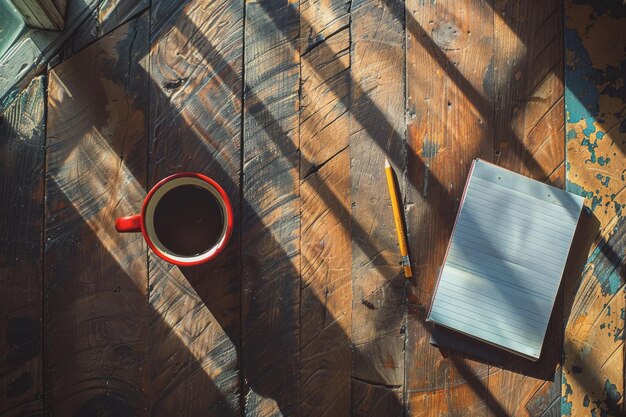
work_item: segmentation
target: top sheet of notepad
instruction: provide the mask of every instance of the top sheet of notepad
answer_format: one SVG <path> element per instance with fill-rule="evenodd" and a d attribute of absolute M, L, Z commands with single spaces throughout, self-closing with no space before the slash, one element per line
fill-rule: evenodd
<path fill-rule="evenodd" d="M 472 166 L 429 315 L 429 320 L 535 360 L 539 357 L 544 337 L 583 203 L 583 198 L 477 159 Z"/>

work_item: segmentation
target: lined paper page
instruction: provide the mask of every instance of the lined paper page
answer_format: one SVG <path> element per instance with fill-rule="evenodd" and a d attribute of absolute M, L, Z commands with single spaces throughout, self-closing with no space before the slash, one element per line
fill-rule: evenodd
<path fill-rule="evenodd" d="M 480 160 L 476 160 L 470 175 L 429 315 L 429 320 L 533 359 L 539 358 L 548 323 L 584 199 L 580 197 L 520 175 Z"/>

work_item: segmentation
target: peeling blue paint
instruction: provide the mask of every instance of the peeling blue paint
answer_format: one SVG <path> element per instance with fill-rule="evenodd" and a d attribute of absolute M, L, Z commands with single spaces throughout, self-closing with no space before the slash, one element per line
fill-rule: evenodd
<path fill-rule="evenodd" d="M 576 131 L 573 129 L 569 129 L 567 133 L 567 139 L 568 141 L 574 139 L 576 136 Z"/>
<path fill-rule="evenodd" d="M 569 416 L 571 415 L 572 407 L 572 403 L 568 401 L 567 401 L 566 397 L 562 397 L 561 400 L 561 415 L 565 415 Z"/>
<path fill-rule="evenodd" d="M 589 20 L 593 21 L 597 19 L 597 16 L 606 14 L 612 16 L 624 16 L 624 9 L 621 2 L 601 1 L 579 0 L 571 0 L 571 4 L 579 4 L 593 7 L 593 13 L 589 14 Z"/>
<path fill-rule="evenodd" d="M 589 162 L 594 163 L 598 162 L 597 161 L 597 160 L 595 152 L 595 148 L 597 148 L 597 144 L 595 142 L 593 143 L 587 138 L 586 138 L 582 140 L 581 145 L 581 146 L 585 146 L 587 147 L 590 154 L 590 158 L 587 160 L 585 160 L 585 163 Z"/>
<path fill-rule="evenodd" d="M 606 404 L 610 410 L 617 410 L 618 405 L 621 395 L 617 390 L 616 384 L 612 384 L 610 380 L 606 378 L 604 388 L 604 393 L 606 397 Z"/>
<path fill-rule="evenodd" d="M 616 342 L 620 340 L 626 340 L 626 335 L 624 332 L 624 328 L 616 328 L 614 333 L 614 337 L 613 341 Z"/>
<path fill-rule="evenodd" d="M 603 279 L 604 282 L 602 286 L 602 290 L 608 294 L 612 295 L 616 294 L 619 289 L 622 285 L 621 278 L 618 271 L 614 271 L 605 279 Z"/>
<path fill-rule="evenodd" d="M 581 186 L 572 182 L 568 182 L 566 186 L 566 190 L 569 192 L 579 195 L 585 198 L 589 198 L 593 197 L 593 192 L 584 190 Z"/>
<path fill-rule="evenodd" d="M 595 128 L 594 121 L 595 119 L 592 117 L 589 117 L 585 118 L 586 127 L 587 128 L 583 129 L 583 134 L 587 137 L 589 138 L 593 132 L 594 133 L 596 130 L 596 126 Z"/>
<path fill-rule="evenodd" d="M 588 0 L 569 0 L 568 5 L 581 4 L 586 8 L 577 7 L 565 29 L 565 45 L 567 52 L 567 61 L 565 65 L 565 80 L 566 138 L 568 152 L 574 175 L 568 164 L 566 155 L 567 190 L 586 198 L 586 205 L 593 211 L 610 215 L 613 210 L 619 219 L 610 236 L 595 248 L 588 260 L 585 270 L 592 270 L 596 286 L 600 288 L 603 296 L 610 297 L 624 290 L 623 262 L 626 245 L 626 221 L 620 217 L 625 206 L 616 202 L 616 189 L 620 188 L 620 170 L 614 165 L 622 163 L 616 148 L 622 139 L 615 135 L 606 133 L 618 121 L 622 121 L 618 128 L 621 133 L 626 132 L 625 108 L 616 100 L 606 101 L 607 97 L 619 98 L 626 104 L 626 60 L 620 48 L 612 48 L 611 56 L 608 49 L 599 62 L 593 62 L 588 51 L 593 52 L 594 44 L 602 41 L 601 50 L 611 39 L 611 34 L 598 38 L 597 32 L 602 30 L 599 18 L 626 18 L 626 10 L 621 1 L 595 2 Z M 618 392 L 618 387 L 607 379 L 602 383 L 607 374 L 597 373 L 598 380 L 591 384 L 581 383 L 577 389 L 575 404 L 570 386 L 563 375 L 564 393 L 561 399 L 561 415 L 590 415 L 594 417 L 623 415 L 623 393 Z M 606 306 L 605 314 L 610 317 L 606 323 L 599 323 L 598 336 L 610 337 L 606 343 L 618 343 L 625 338 L 626 309 L 611 311 L 610 306 Z M 594 355 L 589 346 L 582 346 L 578 356 Z M 626 181 L 626 169 L 621 175 L 621 182 Z M 567 374 L 571 378 L 580 376 Z M 594 371 L 586 368 L 587 373 Z"/>
<path fill-rule="evenodd" d="M 599 173 L 596 176 L 596 177 L 604 187 L 608 187 L 609 181 L 610 181 L 610 177 L 609 176 L 605 176 Z"/>
<path fill-rule="evenodd" d="M 567 383 L 567 379 L 565 375 L 563 373 L 562 377 L 563 379 L 563 383 L 565 386 L 565 391 L 564 396 L 561 397 L 561 415 L 565 415 L 570 416 L 572 411 L 572 402 L 568 400 L 568 396 L 573 393 L 571 386 Z"/>
<path fill-rule="evenodd" d="M 586 146 L 588 150 L 590 155 L 589 159 L 585 160 L 585 163 L 589 162 L 594 163 L 598 162 L 597 161 L 597 160 L 595 152 L 595 148 L 597 148 L 597 144 L 596 143 L 592 143 L 589 139 L 586 138 L 582 140 L 581 145 L 582 146 Z"/>
<path fill-rule="evenodd" d="M 593 70 L 591 60 L 588 53 L 585 49 L 578 33 L 575 29 L 569 28 L 565 31 L 567 50 L 573 52 L 572 62 L 567 63 L 565 74 L 566 85 L 565 94 L 565 104 L 568 123 L 578 123 L 583 120 L 588 118 L 597 116 L 598 112 L 599 94 L 590 74 Z"/>
<path fill-rule="evenodd" d="M 591 206 L 591 210 L 594 211 L 602 202 L 602 197 L 594 196 L 592 198 Z"/>
<path fill-rule="evenodd" d="M 611 239 L 610 241 L 596 247 L 587 262 L 587 266 L 591 264 L 595 265 L 594 276 L 599 282 L 603 295 L 613 295 L 617 293 L 623 284 L 620 274 L 621 263 L 621 259 L 613 251 L 618 249 L 611 247 L 615 244 Z M 626 227 L 623 222 L 620 222 L 622 228 Z M 611 259 L 617 256 L 619 259 Z"/>
<path fill-rule="evenodd" d="M 607 189 L 609 184 L 610 178 L 609 176 L 605 176 L 604 180 L 601 182 L 603 186 L 607 187 Z"/>

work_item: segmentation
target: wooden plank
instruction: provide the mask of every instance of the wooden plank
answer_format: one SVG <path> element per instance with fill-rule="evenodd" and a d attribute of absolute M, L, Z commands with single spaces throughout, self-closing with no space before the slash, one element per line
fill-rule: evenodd
<path fill-rule="evenodd" d="M 626 249 L 626 222 L 623 217 L 616 217 L 604 230 L 594 244 L 580 279 L 572 282 L 565 289 L 565 295 L 571 299 L 572 307 L 565 312 L 566 326 L 565 336 L 561 410 L 563 415 L 583 415 L 589 413 L 600 415 L 621 416 L 624 412 L 623 394 L 624 328 L 624 306 L 626 294 L 623 278 L 620 279 L 620 271 Z"/>
<path fill-rule="evenodd" d="M 495 26 L 494 67 L 499 70 L 494 72 L 495 112 L 495 159 L 498 164 L 512 170 L 539 180 L 545 181 L 564 162 L 564 147 L 560 130 L 563 125 L 563 101 L 562 64 L 563 52 L 562 29 L 563 12 L 561 2 L 551 0 L 534 5 L 529 2 L 500 2 L 495 5 Z"/>
<path fill-rule="evenodd" d="M 301 416 L 343 416 L 351 414 L 351 377 L 352 366 L 350 341 L 351 313 L 351 277 L 349 183 L 350 164 L 348 152 L 350 125 L 347 103 L 350 99 L 350 86 L 349 69 L 350 63 L 349 2 L 344 0 L 325 2 L 314 0 L 301 2 L 300 33 L 307 35 L 300 44 L 301 66 L 300 140 L 301 160 L 300 172 L 302 276 L 300 300 Z"/>
<path fill-rule="evenodd" d="M 146 143 L 148 98 L 146 94 L 148 79 L 139 62 L 148 52 L 148 33 L 147 18 L 130 22 L 57 67 L 50 73 L 46 167 L 45 327 L 47 412 L 53 415 L 91 416 L 100 414 L 146 416 L 148 377 L 146 341 L 148 333 L 146 246 L 140 235 L 119 235 L 114 228 L 114 217 L 139 211 L 145 192 L 147 165 Z"/>
<path fill-rule="evenodd" d="M 552 161 L 552 165 L 544 168 L 536 163 L 535 155 L 540 148 L 553 140 L 562 125 L 557 119 L 561 115 L 563 103 L 562 73 L 555 67 L 562 59 L 562 26 L 552 24 L 549 31 L 542 28 L 551 21 L 551 16 L 562 17 L 562 9 L 557 2 L 550 0 L 537 5 L 526 2 L 515 4 L 508 2 L 497 3 L 495 7 L 495 26 L 494 67 L 499 69 L 494 73 L 495 111 L 495 146 L 496 162 L 506 168 L 543 181 L 564 159 L 564 154 Z M 541 59 L 537 59 L 537 49 L 550 52 Z M 546 48 L 548 42 L 556 46 Z M 533 135 L 529 135 L 529 131 L 535 131 Z M 537 129 L 550 129 L 545 132 Z M 544 117 L 552 110 L 548 118 Z"/>
<path fill-rule="evenodd" d="M 98 3 L 96 8 L 90 16 L 81 25 L 76 31 L 71 41 L 73 54 L 77 52 L 86 46 L 137 16 L 149 8 L 150 4 L 150 0 L 103 0 Z"/>
<path fill-rule="evenodd" d="M 79 1 L 70 1 L 67 7 L 66 20 L 67 24 L 62 32 L 30 28 L 21 34 L 19 40 L 15 40 L 15 45 L 0 58 L 0 110 L 8 106 L 17 93 L 31 81 L 34 76 L 43 72 L 48 64 L 56 55 L 73 33 L 92 12 L 100 0 L 81 0 Z"/>
<path fill-rule="evenodd" d="M 300 26 L 298 1 L 276 0 L 259 2 L 245 2 L 245 71 L 246 99 L 244 103 L 243 182 L 243 198 L 246 203 L 243 213 L 243 229 L 246 233 L 242 243 L 243 281 L 243 314 L 242 321 L 245 416 L 299 415 L 300 393 L 299 323 L 300 311 L 300 220 L 298 145 L 299 141 L 299 107 L 300 63 L 297 44 Z"/>
<path fill-rule="evenodd" d="M 410 415 L 501 415 L 502 407 L 491 397 L 488 388 L 488 365 L 466 359 L 458 352 L 440 351 L 429 344 L 431 327 L 424 321 L 447 245 L 471 162 L 478 157 L 491 161 L 493 156 L 493 6 L 491 2 L 469 1 L 459 5 L 453 1 L 424 2 L 415 0 L 407 2 L 407 69 L 409 156 L 409 179 L 413 186 L 408 191 L 409 242 L 413 245 L 416 278 L 408 288 L 409 312 L 407 354 L 408 407 Z"/>
<path fill-rule="evenodd" d="M 404 104 L 405 91 L 404 74 L 405 59 L 404 34 L 404 4 L 399 1 L 375 1 L 365 0 L 351 2 L 351 27 L 352 119 L 350 133 L 352 222 L 352 313 L 353 377 L 357 382 L 352 387 L 353 408 L 375 401 L 370 395 L 383 395 L 390 400 L 384 402 L 385 410 L 362 408 L 362 415 L 403 415 L 404 355 L 405 340 L 404 327 L 405 311 L 404 290 L 406 280 L 399 262 L 400 258 L 384 171 L 384 159 L 388 157 L 398 176 L 403 195 L 406 164 L 406 152 Z M 381 389 L 369 389 L 374 385 Z"/>
<path fill-rule="evenodd" d="M 0 116 L 0 191 L 3 197 L 0 206 L 0 244 L 3 248 L 0 272 L 0 292 L 2 299 L 0 310 L 0 399 L 0 416 L 36 415 L 43 414 L 42 304 L 43 300 L 42 262 L 43 238 L 43 191 L 45 143 L 45 96 L 46 82 L 44 77 L 37 77 L 30 84 Z"/>
<path fill-rule="evenodd" d="M 624 185 L 626 129 L 624 129 L 624 114 L 626 110 L 626 97 L 622 80 L 626 62 L 623 51 L 626 46 L 626 35 L 623 28 L 626 23 L 626 14 L 621 3 L 572 2 L 568 0 L 565 4 L 566 26 L 565 98 L 566 118 L 566 189 L 586 197 L 586 204 L 602 228 L 599 238 L 587 255 L 587 262 L 581 276 L 565 288 L 566 308 L 564 314 L 565 326 L 564 354 L 561 414 L 566 415 L 624 415 L 624 330 L 626 319 L 626 292 L 624 276 L 624 235 L 626 228 L 623 209 L 626 203 Z"/>
<path fill-rule="evenodd" d="M 64 29 L 67 4 L 67 0 L 12 0 L 13 4 L 21 13 L 29 26 L 41 29 L 59 31 Z"/>
<path fill-rule="evenodd" d="M 151 11 L 151 39 L 149 65 L 151 70 L 150 159 L 150 185 L 177 171 L 194 171 L 204 173 L 222 185 L 234 206 L 235 229 L 225 250 L 213 261 L 201 266 L 190 268 L 179 268 L 166 263 L 153 254 L 149 255 L 149 300 L 151 308 L 150 337 L 151 393 L 150 407 L 152 416 L 203 415 L 236 416 L 241 414 L 241 396 L 240 365 L 237 352 L 240 348 L 240 227 L 241 223 L 240 198 L 243 3 L 225 0 L 209 3 L 202 1 L 185 2 L 183 7 L 173 7 L 167 16 L 160 15 L 161 10 L 178 2 L 154 1 Z"/>
<path fill-rule="evenodd" d="M 402 415 L 402 408 L 398 401 L 398 394 L 397 390 L 391 389 L 389 387 L 373 385 L 374 384 L 361 382 L 357 380 L 352 381 L 353 386 L 352 390 L 354 394 L 352 401 L 352 411 L 350 415 L 355 417 L 370 416 L 398 416 Z"/>
<path fill-rule="evenodd" d="M 29 37 L 18 37 L 14 42 L 12 47 L 7 50 L 0 60 L 0 110 L 5 110 L 13 101 L 22 90 L 30 83 L 30 79 L 26 81 L 19 82 L 28 70 L 26 69 L 39 59 L 41 52 L 41 46 L 36 43 Z"/>
<path fill-rule="evenodd" d="M 564 158 L 563 121 L 564 113 L 562 72 L 563 42 L 562 30 L 563 10 L 560 1 L 553 0 L 535 4 L 528 2 L 499 2 L 495 4 L 494 17 L 495 44 L 494 49 L 494 70 L 495 138 L 495 159 L 498 164 L 506 168 L 542 181 L 547 181 L 558 170 L 564 171 Z M 535 363 L 512 356 L 506 356 L 503 364 L 491 367 L 488 388 L 506 413 L 513 415 L 529 412 L 537 416 L 559 407 L 560 390 L 556 388 L 561 382 L 560 360 L 562 340 L 562 328 L 558 319 L 562 316 L 563 300 L 560 294 L 556 300 L 551 324 L 547 331 L 540 359 Z M 561 173 L 555 177 L 558 185 L 563 186 Z"/>

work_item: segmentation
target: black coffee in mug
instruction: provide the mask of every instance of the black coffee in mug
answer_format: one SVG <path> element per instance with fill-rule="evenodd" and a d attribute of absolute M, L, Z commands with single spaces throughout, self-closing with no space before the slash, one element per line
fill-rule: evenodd
<path fill-rule="evenodd" d="M 220 203 L 212 192 L 202 187 L 194 185 L 181 185 L 166 192 L 157 203 L 154 213 L 154 231 L 161 243 L 170 251 L 181 256 L 190 257 L 199 255 L 213 248 L 218 242 L 224 229 L 224 215 Z"/>

